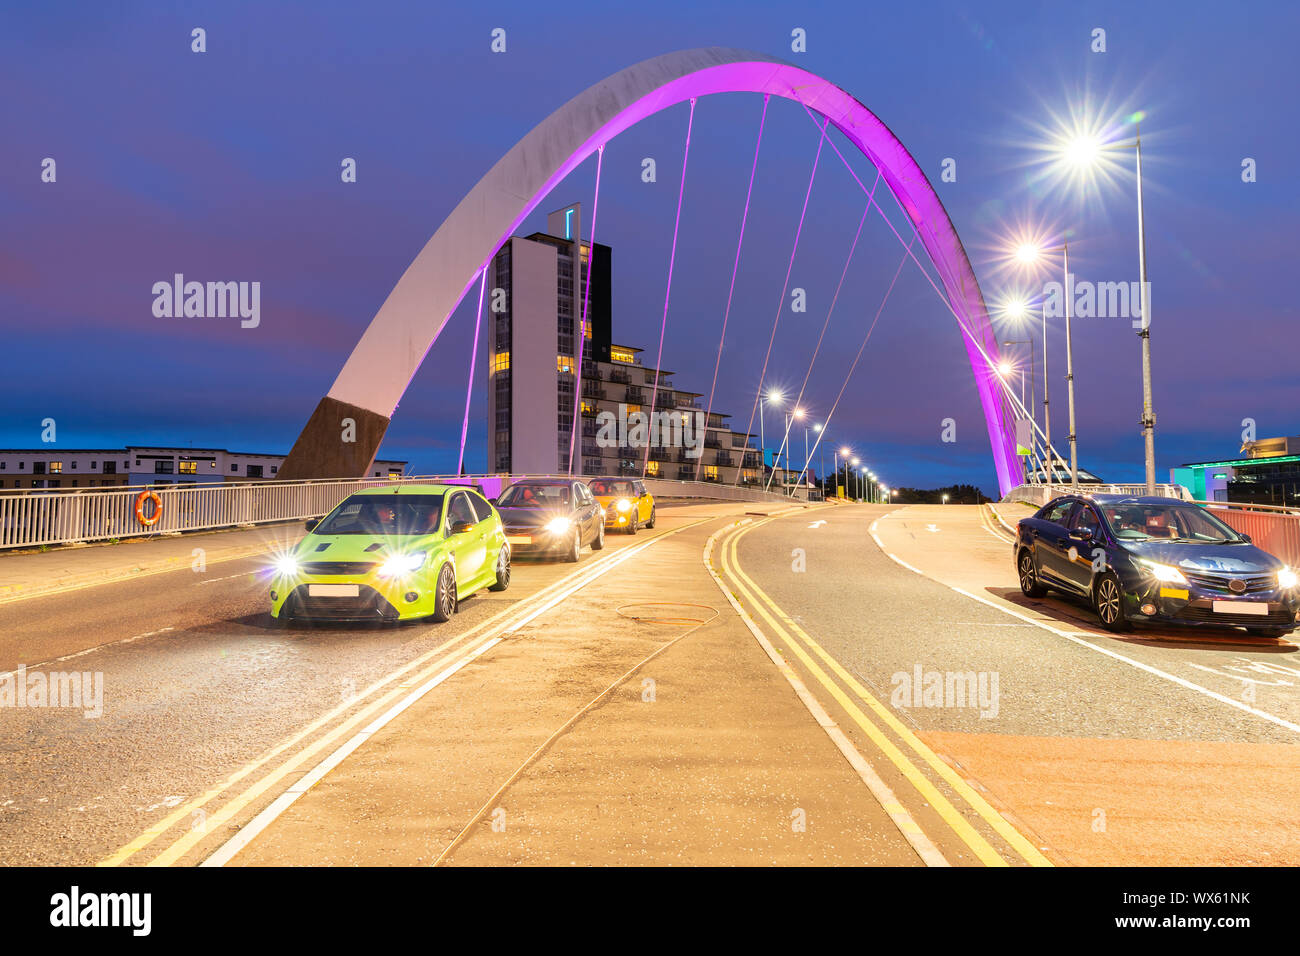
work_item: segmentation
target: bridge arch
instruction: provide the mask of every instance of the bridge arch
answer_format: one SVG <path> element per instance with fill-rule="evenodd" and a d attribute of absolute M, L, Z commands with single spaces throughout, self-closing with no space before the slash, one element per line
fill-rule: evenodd
<path fill-rule="evenodd" d="M 400 398 L 443 327 L 493 255 L 551 190 L 600 146 L 645 117 L 692 98 L 727 92 L 769 94 L 794 101 L 825 117 L 874 164 L 916 230 L 958 316 L 985 417 L 1001 492 L 1021 483 L 1023 471 L 1005 422 L 996 374 L 983 355 L 996 360 L 997 343 L 988 322 L 984 300 L 968 258 L 943 205 L 912 156 L 882 122 L 852 95 L 810 72 L 764 54 L 714 47 L 668 53 L 631 66 L 584 90 L 545 119 L 504 155 L 457 205 L 399 279 L 362 336 L 325 397 L 321 399 L 280 470 L 282 479 L 355 476 L 367 473 Z M 354 420 L 353 442 L 340 441 L 345 417 Z"/>

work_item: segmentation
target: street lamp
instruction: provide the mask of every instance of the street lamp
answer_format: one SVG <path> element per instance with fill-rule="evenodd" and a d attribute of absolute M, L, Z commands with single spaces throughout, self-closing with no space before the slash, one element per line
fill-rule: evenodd
<path fill-rule="evenodd" d="M 1040 305 L 1040 317 L 1044 358 L 1043 363 L 1044 397 L 1043 405 L 1044 413 L 1044 424 L 1043 431 L 1047 462 L 1045 470 L 1048 497 L 1050 501 L 1055 464 L 1050 435 L 1050 400 L 1048 370 L 1047 331 L 1045 316 L 1045 305 Z M 1017 300 L 1008 305 L 1006 312 L 1013 318 L 1023 318 L 1030 316 L 1030 309 L 1024 301 Z M 1032 364 L 1032 343 L 1031 345 L 1031 366 Z"/>
<path fill-rule="evenodd" d="M 1086 135 L 1078 136 L 1064 143 L 1061 153 L 1066 162 L 1078 170 L 1096 166 L 1105 150 L 1130 149 L 1135 150 L 1138 223 L 1138 243 L 1141 325 L 1138 333 L 1141 340 L 1143 409 L 1141 423 L 1143 429 L 1146 494 L 1155 495 L 1154 417 L 1151 378 L 1150 315 L 1145 249 L 1144 206 L 1143 202 L 1140 121 L 1144 114 L 1140 112 L 1133 115 L 1135 137 L 1133 141 L 1102 143 L 1095 137 Z"/>
<path fill-rule="evenodd" d="M 941 504 L 946 505 L 947 504 L 949 497 L 948 493 L 941 494 Z"/>
<path fill-rule="evenodd" d="M 851 460 L 851 466 L 855 469 L 859 466 L 860 460 L 856 457 Z M 846 466 L 846 491 L 848 490 L 849 478 L 849 474 Z M 855 490 L 854 497 L 856 501 L 856 488 Z"/>
<path fill-rule="evenodd" d="M 845 459 L 847 465 L 847 459 L 851 452 L 847 446 L 843 446 L 838 451 L 838 456 L 834 459 L 836 491 L 836 497 L 839 497 L 838 490 L 838 483 L 839 477 L 838 462 L 840 458 Z M 847 494 L 847 486 L 845 489 Z M 847 477 L 846 484 L 847 485 Z"/>
<path fill-rule="evenodd" d="M 762 468 L 766 470 L 766 453 L 763 410 L 764 396 L 760 393 L 759 402 L 760 436 L 760 455 Z M 774 389 L 767 393 L 766 398 L 768 404 L 779 407 L 783 397 L 780 392 Z M 765 485 L 765 491 L 770 482 L 770 475 Z"/>
<path fill-rule="evenodd" d="M 1063 257 L 1063 291 L 1067 360 L 1067 382 L 1070 456 L 1071 460 L 1071 485 L 1076 489 L 1078 485 L 1078 477 L 1074 383 L 1072 359 L 1072 339 L 1070 305 L 1070 286 L 1068 264 L 1068 242 L 1063 241 L 1061 245 L 1045 249 L 1028 243 L 1020 245 L 1015 255 L 1023 264 L 1032 265 L 1045 254 L 1060 252 Z M 1049 444 L 1048 451 L 1049 465 L 1048 469 L 1049 475 L 1054 468 L 1053 455 Z M 1045 333 L 1045 308 L 1044 304 L 1044 337 Z M 1046 346 L 1044 364 L 1046 370 Z"/>
<path fill-rule="evenodd" d="M 824 428 L 823 423 L 817 423 L 813 425 L 813 430 L 819 434 L 819 438 L 815 445 L 819 451 L 819 481 L 822 485 L 824 494 L 824 483 L 825 479 L 824 468 L 824 450 L 821 446 L 820 436 Z"/>

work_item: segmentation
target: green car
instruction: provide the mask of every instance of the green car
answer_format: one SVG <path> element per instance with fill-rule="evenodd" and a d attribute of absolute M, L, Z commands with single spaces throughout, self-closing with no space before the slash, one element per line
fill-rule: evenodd
<path fill-rule="evenodd" d="M 502 592 L 510 585 L 510 551 L 498 511 L 475 489 L 454 485 L 425 484 L 369 488 L 351 495 L 321 521 L 307 521 L 308 535 L 275 562 L 270 585 L 271 617 L 278 622 L 295 621 L 394 621 L 430 618 L 441 623 L 455 613 L 458 601 L 484 588 Z"/>

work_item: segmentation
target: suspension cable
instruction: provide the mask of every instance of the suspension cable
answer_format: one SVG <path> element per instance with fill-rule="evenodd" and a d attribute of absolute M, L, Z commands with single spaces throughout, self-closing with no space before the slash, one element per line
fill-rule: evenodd
<path fill-rule="evenodd" d="M 706 408 L 705 425 L 705 438 L 707 439 L 709 423 L 729 315 L 732 304 L 750 204 L 767 111 L 772 94 L 765 94 L 763 106 L 743 213 L 733 270 L 721 330 L 713 377 Z M 704 455 L 703 450 L 697 459 L 695 473 L 695 480 L 699 481 L 699 474 Z M 745 458 L 742 451 L 741 459 L 742 465 Z M 746 436 L 746 451 L 748 447 L 748 436 Z"/>
<path fill-rule="evenodd" d="M 669 262 L 660 339 L 650 406 L 650 412 L 647 418 L 646 448 L 641 477 L 644 478 L 648 467 L 651 445 L 649 424 L 653 422 L 661 370 L 662 358 L 673 273 L 689 152 L 692 127 L 697 98 L 690 98 L 690 109 L 683 157 L 681 179 Z"/>
<path fill-rule="evenodd" d="M 576 429 L 581 404 L 582 378 L 582 363 L 588 320 L 588 305 L 595 254 L 595 231 L 600 189 L 601 170 L 605 143 L 598 146 L 598 153 L 590 232 L 588 239 L 588 255 L 586 281 L 583 287 L 583 299 L 580 318 L 575 376 L 574 406 L 569 449 L 569 466 L 568 473 L 571 477 L 574 472 Z M 578 278 L 582 281 L 581 241 L 579 241 L 578 258 Z"/>
<path fill-rule="evenodd" d="M 750 433 L 762 394 L 763 387 L 777 328 L 781 314 L 785 306 L 785 297 L 800 239 L 822 149 L 827 140 L 826 129 L 830 118 L 826 118 L 822 126 L 816 153 L 804 199 L 784 282 L 779 300 L 754 402 L 746 429 L 746 436 Z M 736 484 L 740 483 L 744 458 L 743 454 L 736 473 Z M 764 458 L 762 466 L 765 470 L 765 449 L 760 449 L 760 456 Z"/>
<path fill-rule="evenodd" d="M 479 293 L 474 337 L 471 349 L 471 357 L 463 423 L 458 462 L 457 474 L 463 474 L 464 453 L 467 437 L 468 424 L 478 345 L 488 265 L 486 263 L 481 270 L 481 280 Z"/>

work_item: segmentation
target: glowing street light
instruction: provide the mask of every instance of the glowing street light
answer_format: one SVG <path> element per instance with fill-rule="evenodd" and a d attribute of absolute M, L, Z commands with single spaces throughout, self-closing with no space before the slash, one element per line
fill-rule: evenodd
<path fill-rule="evenodd" d="M 1154 427 L 1155 421 L 1152 398 L 1149 296 L 1145 254 L 1144 212 L 1140 131 L 1140 122 L 1146 115 L 1140 111 L 1127 118 L 1133 123 L 1135 136 L 1132 142 L 1123 141 L 1105 142 L 1098 136 L 1086 133 L 1063 138 L 1059 156 L 1065 165 L 1080 173 L 1093 173 L 1101 164 L 1107 152 L 1122 149 L 1135 150 L 1138 221 L 1138 244 L 1141 324 L 1138 334 L 1141 339 L 1143 412 L 1141 422 L 1143 431 L 1146 494 L 1153 495 L 1155 491 Z"/>
<path fill-rule="evenodd" d="M 1045 254 L 1060 252 L 1062 256 L 1064 280 L 1062 288 L 1063 294 L 1066 339 L 1067 383 L 1069 430 L 1068 438 L 1070 450 L 1072 487 L 1078 487 L 1076 425 L 1072 352 L 1072 338 L 1070 300 L 1071 284 L 1069 278 L 1068 255 L 1068 242 L 1063 241 L 1060 246 L 1046 248 L 1036 244 L 1027 243 L 1020 246 L 1016 257 L 1024 263 L 1032 264 Z M 1055 463 L 1055 457 L 1050 444 L 1050 430 L 1045 427 L 1047 439 L 1047 468 L 1049 497 Z M 1045 425 L 1046 417 L 1047 391 L 1046 387 L 1047 363 L 1045 309 L 1044 304 L 1043 317 L 1045 393 Z"/>

